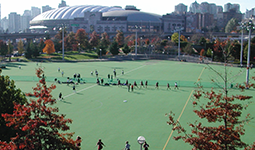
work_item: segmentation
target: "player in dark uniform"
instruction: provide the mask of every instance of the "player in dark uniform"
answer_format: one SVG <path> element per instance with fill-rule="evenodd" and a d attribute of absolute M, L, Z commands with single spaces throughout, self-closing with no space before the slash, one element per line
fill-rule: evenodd
<path fill-rule="evenodd" d="M 134 81 L 134 86 L 138 87 L 136 81 Z"/>
<path fill-rule="evenodd" d="M 170 86 L 169 82 L 168 84 L 167 82 L 167 90 L 170 89 L 171 89 Z"/>
<path fill-rule="evenodd" d="M 155 88 L 157 88 L 158 90 L 159 84 L 157 81 L 156 84 Z"/>
<path fill-rule="evenodd" d="M 98 145 L 98 150 L 102 150 L 103 148 L 103 146 L 106 146 L 104 144 L 101 140 L 100 138 L 96 145 L 97 147 Z"/>
<path fill-rule="evenodd" d="M 143 81 L 141 81 L 140 84 L 141 85 L 140 88 L 143 87 L 144 87 Z"/>

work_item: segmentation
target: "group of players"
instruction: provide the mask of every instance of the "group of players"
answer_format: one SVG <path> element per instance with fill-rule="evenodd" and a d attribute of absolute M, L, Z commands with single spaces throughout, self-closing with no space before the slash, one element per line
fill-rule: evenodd
<path fill-rule="evenodd" d="M 135 80 L 133 84 L 130 84 L 127 79 L 125 83 L 121 83 L 121 82 L 118 78 L 117 81 L 117 85 L 116 83 L 112 83 L 114 74 L 115 79 L 117 74 L 117 73 L 115 69 L 113 71 L 113 76 L 109 74 L 107 75 L 108 79 L 108 83 L 104 83 L 104 79 L 102 78 L 101 77 L 100 81 L 98 77 L 99 73 L 96 69 L 95 72 L 95 74 L 97 78 L 96 81 L 97 84 L 99 85 L 103 85 L 107 86 L 111 85 L 126 86 L 127 86 L 128 90 L 128 92 L 133 91 L 134 91 L 134 87 L 138 88 L 138 85 Z M 67 85 L 72 84 L 73 84 L 73 91 L 76 92 L 75 89 L 75 84 L 72 79 L 71 80 L 68 76 L 67 78 L 67 82 L 61 82 L 63 83 L 67 83 Z M 81 83 L 81 81 L 82 80 L 80 74 L 76 74 L 76 73 L 73 75 L 75 80 L 77 79 L 77 83 L 76 84 Z M 148 84 L 148 80 L 147 82 L 146 80 L 144 84 L 142 80 L 140 83 L 140 88 L 144 87 L 147 88 Z M 176 81 L 174 84 L 174 89 L 179 89 Z M 159 82 L 156 82 L 155 87 L 157 89 L 159 89 Z M 171 87 L 169 83 L 167 83 L 167 90 L 171 89 Z M 62 94 L 60 91 L 59 98 L 59 99 L 63 99 Z M 55 81 L 59 83 L 60 83 L 60 81 L 55 78 Z M 122 70 L 122 75 L 124 75 L 124 70 Z M 94 73 L 93 71 L 92 71 L 91 72 L 92 77 Z M 58 72 L 60 72 L 60 68 L 58 68 Z M 61 73 L 63 77 L 63 70 Z M 82 83 L 86 83 L 84 82 L 82 82 Z"/>
<path fill-rule="evenodd" d="M 104 79 L 102 77 L 100 81 L 98 77 L 98 72 L 99 71 L 95 70 L 95 74 L 97 78 L 97 79 L 96 83 L 99 85 L 105 85 L 107 86 L 112 85 L 116 85 L 120 86 L 123 85 L 128 87 L 128 92 L 134 90 L 134 87 L 137 87 L 138 89 L 138 86 L 135 80 L 133 84 L 132 84 L 128 82 L 128 81 L 127 79 L 125 83 L 121 83 L 121 82 L 117 77 L 117 85 L 116 83 L 112 83 L 113 79 L 113 75 L 108 74 L 107 76 L 108 78 L 108 82 L 110 83 L 104 83 Z M 148 84 L 148 80 L 147 82 L 146 80 L 144 84 L 142 80 L 140 83 L 140 88 L 143 87 L 147 88 Z M 179 89 L 176 81 L 174 84 L 174 89 Z M 159 82 L 156 82 L 155 87 L 157 89 L 159 89 Z M 113 73 L 115 78 L 116 78 L 116 74 L 117 74 L 115 69 L 114 68 Z M 167 90 L 171 89 L 169 82 L 168 84 L 167 82 Z M 122 75 L 124 75 L 124 70 L 122 70 Z M 93 71 L 91 71 L 91 75 L 93 76 Z"/>

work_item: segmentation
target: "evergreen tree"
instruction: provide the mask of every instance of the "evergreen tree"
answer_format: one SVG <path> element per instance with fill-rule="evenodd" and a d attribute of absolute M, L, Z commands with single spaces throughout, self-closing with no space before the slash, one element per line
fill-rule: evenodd
<path fill-rule="evenodd" d="M 32 40 L 29 44 L 27 44 L 26 52 L 25 53 L 25 57 L 29 59 L 32 58 L 33 51 L 31 46 L 33 46 L 33 44 L 31 45 Z"/>
<path fill-rule="evenodd" d="M 112 54 L 113 55 L 118 55 L 119 53 L 119 49 L 118 44 L 115 40 L 111 45 L 110 47 L 110 51 Z"/>
<path fill-rule="evenodd" d="M 125 54 L 128 55 L 126 54 L 130 53 L 131 50 L 130 49 L 128 45 L 126 44 L 125 43 L 123 48 L 124 49 L 122 49 Z"/>
<path fill-rule="evenodd" d="M 8 51 L 8 47 L 6 43 L 4 41 L 0 40 L 0 55 L 1 55 L 5 56 L 6 55 Z"/>

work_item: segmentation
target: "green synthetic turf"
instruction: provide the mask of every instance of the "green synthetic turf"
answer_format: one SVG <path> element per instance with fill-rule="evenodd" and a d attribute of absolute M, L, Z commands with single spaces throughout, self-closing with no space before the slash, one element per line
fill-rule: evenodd
<path fill-rule="evenodd" d="M 86 149 L 91 150 L 96 149 L 95 145 L 100 137 L 106 146 L 104 149 L 113 150 L 119 150 L 124 148 L 126 139 L 131 143 L 131 149 L 138 149 L 137 137 L 144 136 L 149 144 L 151 149 L 156 150 L 162 150 L 164 147 L 171 132 L 171 127 L 167 125 L 168 118 L 164 115 L 171 111 L 175 112 L 177 119 L 181 113 L 184 106 L 188 100 L 188 103 L 184 110 L 180 120 L 184 126 L 188 129 L 187 123 L 192 122 L 198 118 L 193 112 L 194 109 L 192 105 L 193 97 L 189 98 L 196 84 L 198 83 L 208 88 L 214 86 L 210 79 L 219 80 L 216 74 L 209 70 L 207 65 L 201 64 L 167 61 L 152 60 L 148 61 L 132 61 L 88 62 L 62 63 L 38 63 L 38 66 L 34 63 L 7 63 L 7 69 L 3 69 L 3 75 L 8 75 L 17 82 L 15 84 L 25 92 L 32 92 L 32 87 L 35 87 L 37 79 L 35 75 L 35 67 L 43 66 L 48 85 L 53 84 L 54 77 L 65 82 L 67 77 L 73 77 L 73 73 L 80 73 L 86 84 L 81 84 L 76 86 L 76 93 L 73 92 L 71 85 L 61 84 L 56 84 L 57 88 L 52 93 L 57 100 L 59 92 L 63 93 L 64 101 L 57 101 L 56 107 L 59 107 L 61 113 L 66 114 L 66 117 L 72 119 L 71 132 L 75 132 L 75 138 L 79 134 L 82 138 L 82 149 Z M 133 92 L 128 92 L 126 86 L 102 86 L 96 85 L 96 80 L 95 73 L 92 77 L 89 72 L 98 70 L 99 74 L 99 78 L 104 78 L 106 83 L 108 74 L 113 74 L 113 69 L 117 70 L 117 78 L 123 82 L 127 80 L 132 83 L 136 81 L 140 87 L 140 81 L 149 80 L 149 88 L 135 88 Z M 242 84 L 245 80 L 245 68 L 228 67 L 229 79 L 234 79 L 233 84 L 239 83 Z M 191 149 L 191 147 L 182 141 L 175 142 L 172 137 L 178 134 L 174 133 L 165 147 L 166 150 L 185 149 Z M 243 138 L 248 143 L 252 143 L 254 134 L 255 123 L 252 122 L 245 126 L 246 134 Z M 246 114 L 249 113 L 254 114 L 254 104 L 251 104 L 249 108 L 242 113 Z M 217 66 L 211 65 L 222 74 L 224 70 L 222 66 Z M 254 95 L 254 90 L 249 90 L 242 94 L 249 95 Z M 229 93 L 237 94 L 241 92 L 234 88 Z M 63 78 L 60 72 L 57 71 L 58 67 L 65 72 Z M 180 90 L 174 89 L 174 82 L 178 83 Z M 236 77 L 230 78 L 241 71 L 244 71 L 241 75 Z M 167 90 L 166 83 L 171 84 L 171 90 Z M 155 82 L 159 82 L 159 89 L 155 89 Z M 250 70 L 250 76 L 254 76 L 254 71 Z M 120 74 L 124 69 L 125 75 Z M 113 83 L 117 82 L 115 77 Z M 21 65 L 21 69 L 17 68 Z M 221 85 L 223 81 L 219 81 Z M 216 91 L 220 89 L 216 88 Z"/>

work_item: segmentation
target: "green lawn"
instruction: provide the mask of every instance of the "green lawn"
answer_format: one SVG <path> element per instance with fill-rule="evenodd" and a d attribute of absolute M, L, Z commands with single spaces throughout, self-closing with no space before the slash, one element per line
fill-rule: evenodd
<path fill-rule="evenodd" d="M 38 66 L 44 67 L 45 75 L 49 85 L 54 83 L 54 77 L 62 81 L 66 81 L 66 77 L 72 77 L 74 73 L 80 73 L 86 84 L 81 84 L 76 86 L 77 93 L 72 92 L 72 86 L 57 84 L 57 88 L 52 93 L 57 100 L 59 92 L 63 93 L 64 101 L 57 101 L 56 107 L 59 107 L 61 113 L 66 114 L 67 118 L 71 118 L 74 122 L 71 125 L 71 132 L 75 132 L 75 138 L 79 134 L 82 138 L 82 149 L 96 149 L 95 145 L 100 137 L 105 144 L 105 150 L 120 150 L 124 148 L 125 141 L 129 141 L 131 145 L 131 149 L 138 149 L 137 137 L 144 136 L 149 145 L 151 150 L 162 150 L 165 146 L 165 150 L 188 149 L 192 148 L 182 141 L 175 142 L 172 137 L 176 135 L 176 132 L 170 137 L 171 127 L 167 125 L 168 118 L 164 115 L 171 111 L 175 112 L 176 118 L 181 117 L 180 120 L 185 127 L 189 128 L 187 124 L 199 119 L 193 112 L 192 99 L 193 101 L 192 93 L 195 88 L 195 83 L 199 83 L 208 88 L 213 86 L 210 79 L 218 80 L 216 74 L 209 70 L 207 66 L 203 64 L 154 60 L 148 61 L 119 61 L 99 62 L 51 63 L 39 63 Z M 15 84 L 25 92 L 31 92 L 37 81 L 35 74 L 36 63 L 16 63 L 7 63 L 7 69 L 4 69 L 2 74 L 8 75 L 17 82 Z M 117 70 L 117 77 L 112 81 L 117 82 L 117 78 L 123 82 L 127 80 L 133 83 L 135 80 L 139 86 L 140 81 L 148 80 L 150 85 L 146 88 L 135 88 L 133 92 L 128 92 L 126 86 L 102 86 L 96 85 L 96 79 L 95 75 L 91 76 L 90 72 L 98 69 L 99 77 L 107 81 L 107 74 L 113 74 L 113 69 Z M 255 123 L 253 122 L 245 126 L 247 134 L 243 137 L 245 142 L 249 143 L 253 142 Z M 228 73 L 232 76 L 243 70 L 244 73 L 237 77 L 234 83 L 243 83 L 245 79 L 245 67 L 243 69 L 232 67 L 228 67 Z M 248 110 L 244 110 L 244 114 L 250 113 L 254 115 L 254 104 L 251 104 Z M 241 92 L 236 89 L 231 89 L 230 94 L 237 94 Z M 252 89 L 245 92 L 246 95 L 255 95 Z M 180 90 L 173 89 L 174 82 L 178 83 Z M 64 72 L 64 78 L 57 70 L 59 66 Z M 216 70 L 223 71 L 222 66 L 213 66 Z M 171 90 L 167 90 L 166 83 L 171 84 Z M 155 82 L 159 82 L 159 89 L 155 89 Z M 254 71 L 250 70 L 250 76 L 254 76 Z M 125 74 L 120 74 L 123 69 Z M 19 65 L 22 69 L 17 69 Z"/>

